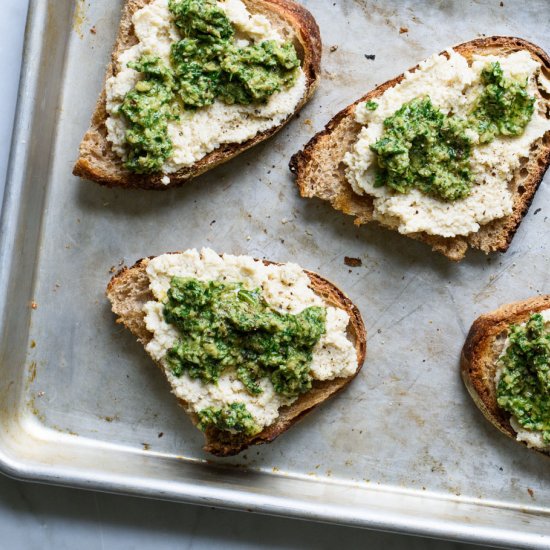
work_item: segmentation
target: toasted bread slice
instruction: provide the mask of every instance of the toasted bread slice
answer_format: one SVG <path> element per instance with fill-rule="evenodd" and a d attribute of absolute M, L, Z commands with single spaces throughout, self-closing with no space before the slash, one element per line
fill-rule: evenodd
<path fill-rule="evenodd" d="M 311 288 L 328 305 L 340 308 L 349 314 L 348 336 L 355 346 L 357 357 L 357 370 L 352 376 L 323 381 L 314 381 L 312 389 L 298 398 L 292 405 L 281 408 L 279 416 L 274 423 L 268 426 L 261 432 L 254 436 L 236 435 L 211 428 L 207 429 L 205 433 L 206 442 L 204 450 L 218 456 L 226 456 L 235 455 L 250 446 L 269 443 L 291 427 L 309 412 L 345 387 L 357 375 L 363 364 L 366 353 L 366 331 L 359 310 L 344 293 L 333 284 L 314 272 L 305 271 L 311 281 Z M 139 261 L 132 267 L 123 269 L 113 276 L 107 287 L 107 296 L 112 304 L 112 310 L 118 317 L 117 321 L 127 327 L 145 347 L 153 336 L 145 327 L 143 308 L 146 302 L 155 299 L 149 288 L 149 279 L 145 270 L 150 259 L 146 258 Z M 195 426 L 198 421 L 197 416 L 192 413 L 191 418 Z M 180 399 L 180 405 L 186 407 L 186 402 Z M 163 372 L 165 368 L 157 364 Z M 264 261 L 265 264 L 273 263 Z"/>
<path fill-rule="evenodd" d="M 543 295 L 529 299 L 504 305 L 492 312 L 484 314 L 475 320 L 466 339 L 461 356 L 461 374 L 467 389 L 476 404 L 490 423 L 507 436 L 516 439 L 516 432 L 510 424 L 510 414 L 497 405 L 495 377 L 497 366 L 497 360 L 502 352 L 508 331 L 510 325 L 523 323 L 533 314 L 550 308 L 550 295 Z M 549 451 L 540 451 L 546 454 L 550 455 Z M 524 441 L 518 441 L 525 445 Z"/>
<path fill-rule="evenodd" d="M 159 172 L 151 174 L 141 175 L 135 174 L 125 168 L 121 159 L 113 150 L 107 138 L 107 132 L 105 124 L 107 118 L 105 85 L 101 91 L 89 128 L 80 144 L 79 155 L 73 170 L 73 174 L 110 187 L 154 189 L 162 190 L 179 186 L 191 179 L 233 158 L 242 152 L 272 136 L 286 124 L 292 117 L 311 97 L 317 86 L 319 78 L 322 46 L 319 29 L 312 15 L 304 8 L 291 0 L 242 0 L 251 14 L 261 14 L 267 17 L 278 32 L 294 42 L 306 79 L 306 92 L 296 109 L 279 125 L 257 134 L 252 138 L 242 143 L 224 144 L 200 159 L 193 165 L 170 174 L 170 184 L 162 184 L 163 173 Z M 105 81 L 116 73 L 116 60 L 122 52 L 137 43 L 132 24 L 132 15 L 153 0 L 126 0 L 123 11 L 111 61 L 106 72 Z"/>
<path fill-rule="evenodd" d="M 342 162 L 345 154 L 356 141 L 362 126 L 355 121 L 355 109 L 358 104 L 379 97 L 386 90 L 398 84 L 404 78 L 404 74 L 382 84 L 340 112 L 326 125 L 325 129 L 313 137 L 303 150 L 294 155 L 290 163 L 290 169 L 296 176 L 296 182 L 303 197 L 317 197 L 330 202 L 334 208 L 355 217 L 355 224 L 360 225 L 373 221 L 373 201 L 371 197 L 355 194 L 346 179 Z M 550 162 L 550 131 L 544 137 L 536 141 L 529 156 L 516 172 L 511 183 L 513 198 L 513 212 L 509 215 L 482 226 L 478 231 L 467 236 L 445 237 L 430 235 L 424 232 L 405 235 L 427 243 L 433 250 L 441 253 L 452 260 L 459 261 L 464 257 L 468 247 L 480 249 L 486 253 L 497 251 L 506 252 L 520 223 L 528 208 Z M 454 50 L 470 61 L 473 54 L 498 55 L 507 55 L 520 50 L 527 50 L 542 66 L 546 74 L 550 74 L 550 58 L 543 50 L 533 44 L 519 38 L 495 36 L 474 40 L 455 46 Z M 545 113 L 550 119 L 548 93 L 539 90 L 541 102 L 545 103 Z"/>

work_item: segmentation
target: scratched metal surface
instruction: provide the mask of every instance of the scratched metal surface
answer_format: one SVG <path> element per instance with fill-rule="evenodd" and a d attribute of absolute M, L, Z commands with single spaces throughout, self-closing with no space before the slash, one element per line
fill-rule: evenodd
<path fill-rule="evenodd" d="M 453 264 L 419 244 L 378 228 L 355 228 L 351 220 L 319 202 L 300 200 L 286 165 L 290 157 L 340 109 L 360 95 L 436 51 L 485 33 L 523 36 L 549 50 L 550 41 L 541 17 L 549 8 L 545 0 L 526 2 L 386 2 L 304 0 L 319 21 L 325 46 L 322 85 L 309 106 L 276 137 L 179 190 L 161 193 L 109 190 L 73 177 L 70 172 L 99 90 L 116 30 L 121 1 L 53 2 L 37 0 L 32 4 L 18 121 L 2 223 L 2 343 L 0 369 L 0 461 L 5 472 L 26 478 L 387 529 L 514 546 L 548 547 L 550 494 L 546 489 L 547 461 L 498 434 L 481 416 L 468 397 L 459 378 L 458 357 L 467 329 L 477 315 L 502 303 L 548 290 L 548 184 L 543 183 L 507 254 L 488 257 L 472 252 L 462 264 Z M 283 261 L 293 260 L 328 277 L 344 289 L 360 308 L 368 329 L 368 357 L 362 373 L 346 392 L 320 408 L 272 445 L 251 450 L 236 458 L 213 461 L 201 451 L 202 436 L 185 418 L 156 369 L 128 332 L 115 325 L 103 292 L 114 268 L 147 255 L 200 246 Z M 345 256 L 362 258 L 362 267 L 350 268 L 343 264 Z"/>

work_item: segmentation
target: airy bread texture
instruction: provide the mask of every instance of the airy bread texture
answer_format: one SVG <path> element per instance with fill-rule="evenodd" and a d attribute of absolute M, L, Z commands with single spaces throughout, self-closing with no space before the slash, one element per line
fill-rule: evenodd
<path fill-rule="evenodd" d="M 495 377 L 497 366 L 497 360 L 502 352 L 507 334 L 510 325 L 523 323 L 534 313 L 540 312 L 550 308 L 550 295 L 542 295 L 525 300 L 504 305 L 496 310 L 481 316 L 472 324 L 461 354 L 461 375 L 468 391 L 476 404 L 490 423 L 506 435 L 516 440 L 516 433 L 510 423 L 510 413 L 500 408 L 497 403 Z M 549 455 L 549 451 L 538 451 Z M 517 442 L 526 445 L 522 440 Z"/>
<path fill-rule="evenodd" d="M 292 405 L 281 408 L 279 416 L 275 422 L 256 435 L 251 437 L 239 434 L 233 434 L 210 428 L 205 432 L 206 443 L 204 450 L 218 456 L 228 456 L 237 454 L 251 445 L 269 443 L 292 426 L 309 412 L 345 387 L 355 377 L 362 367 L 366 353 L 366 331 L 359 311 L 349 298 L 334 285 L 319 275 L 305 271 L 311 281 L 311 288 L 327 305 L 341 308 L 349 315 L 348 336 L 355 345 L 358 369 L 352 376 L 325 381 L 314 381 L 312 389 L 298 398 Z M 155 299 L 149 288 L 149 279 L 145 270 L 150 259 L 146 258 L 139 261 L 132 267 L 123 269 L 112 277 L 107 288 L 107 297 L 111 302 L 113 311 L 118 317 L 117 322 L 121 323 L 133 333 L 141 344 L 147 345 L 153 335 L 146 329 L 143 308 L 145 303 Z M 198 421 L 197 416 L 192 413 L 191 418 L 195 426 Z M 180 403 L 185 409 L 186 403 L 180 399 Z M 164 369 L 159 363 L 158 366 L 164 373 Z"/>
<path fill-rule="evenodd" d="M 371 196 L 355 194 L 345 176 L 343 158 L 357 140 L 361 125 L 355 121 L 355 108 L 360 103 L 377 98 L 404 78 L 403 74 L 379 86 L 340 112 L 326 125 L 325 129 L 313 137 L 303 150 L 294 155 L 290 163 L 290 169 L 296 176 L 296 182 L 303 197 L 316 197 L 329 201 L 334 208 L 355 217 L 355 223 L 359 226 L 373 221 L 373 200 Z M 550 162 L 550 131 L 543 137 L 535 142 L 530 155 L 516 172 L 510 184 L 513 197 L 513 210 L 511 214 L 482 226 L 479 231 L 466 236 L 442 237 L 421 232 L 409 234 L 405 236 L 427 243 L 432 249 L 455 261 L 463 260 L 468 247 L 480 249 L 486 253 L 507 250 L 516 231 L 529 206 Z M 533 44 L 518 38 L 496 36 L 473 40 L 456 46 L 454 50 L 470 61 L 473 54 L 496 55 L 507 55 L 517 51 L 526 50 L 541 64 L 545 73 L 550 76 L 550 59 L 544 51 Z M 541 101 L 548 103 L 548 93 L 539 89 Z M 548 118 L 550 103 L 545 111 Z"/>
<path fill-rule="evenodd" d="M 143 175 L 134 174 L 125 168 L 121 159 L 113 150 L 107 138 L 107 130 L 105 124 L 107 117 L 105 84 L 102 90 L 92 117 L 91 124 L 80 145 L 79 156 L 73 170 L 73 174 L 110 187 L 138 188 L 162 190 L 180 186 L 189 180 L 233 158 L 242 152 L 274 135 L 298 112 L 314 93 L 319 80 L 322 47 L 319 29 L 312 15 L 304 8 L 291 0 L 242 0 L 251 13 L 265 15 L 280 34 L 294 43 L 306 78 L 306 93 L 294 112 L 281 124 L 258 134 L 244 143 L 222 145 L 190 166 L 170 174 L 170 184 L 162 184 L 163 172 Z M 116 73 L 116 61 L 120 53 L 137 43 L 132 24 L 132 15 L 153 0 L 126 0 L 122 14 L 118 34 L 110 63 L 107 68 L 105 81 Z"/>

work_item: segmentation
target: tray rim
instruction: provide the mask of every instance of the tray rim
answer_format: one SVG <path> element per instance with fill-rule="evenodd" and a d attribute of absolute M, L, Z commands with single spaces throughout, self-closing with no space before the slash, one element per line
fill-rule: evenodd
<path fill-rule="evenodd" d="M 451 516 L 447 519 L 421 518 L 405 514 L 380 512 L 374 508 L 362 509 L 358 514 L 356 508 L 311 501 L 301 498 L 289 499 L 264 493 L 258 494 L 247 490 L 210 485 L 198 486 L 191 481 L 156 485 L 144 478 L 116 477 L 105 472 L 101 475 L 92 476 L 86 471 L 67 472 L 61 465 L 30 464 L 10 455 L 0 447 L 0 472 L 14 479 L 104 492 L 174 501 L 322 522 L 471 543 L 530 548 L 546 548 L 549 539 L 540 535 L 497 527 L 475 525 L 466 519 L 460 520 Z M 7 174 L 0 217 L 0 262 L 7 268 L 0 271 L 0 328 L 3 332 L 6 324 L 5 308 L 14 248 L 14 229 L 17 218 L 17 209 L 28 170 L 27 163 L 30 153 L 24 135 L 32 125 L 35 107 L 34 96 L 38 83 L 38 67 L 42 48 L 41 31 L 47 24 L 47 0 L 30 0 L 25 31 L 23 58 Z M 502 514 L 519 512 L 541 517 L 535 512 L 520 506 L 510 508 L 491 506 L 490 501 L 480 502 L 435 496 L 431 499 L 455 509 L 460 508 L 460 515 L 473 515 L 488 508 L 498 509 Z M 406 495 L 405 491 L 357 485 L 357 489 L 369 493 L 402 496 L 425 501 L 431 498 L 429 493 Z M 322 480 L 304 479 L 305 483 L 323 484 Z M 76 6 L 79 0 L 68 0 Z M 221 470 L 230 471 L 222 466 Z"/>

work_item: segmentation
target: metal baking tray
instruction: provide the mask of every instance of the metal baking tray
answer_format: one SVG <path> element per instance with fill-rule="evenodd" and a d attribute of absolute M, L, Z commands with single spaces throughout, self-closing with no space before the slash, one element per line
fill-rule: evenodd
<path fill-rule="evenodd" d="M 160 192 L 110 190 L 73 177 L 70 172 L 99 91 L 117 27 L 121 0 L 31 1 L 16 127 L 1 222 L 0 468 L 17 478 L 387 530 L 513 547 L 548 548 L 550 544 L 548 460 L 502 436 L 484 420 L 462 387 L 458 366 L 459 351 L 470 324 L 478 314 L 506 302 L 548 290 L 548 177 L 542 185 L 507 254 L 488 256 L 473 252 L 460 264 L 451 263 L 419 244 L 379 228 L 355 228 L 351 220 L 321 202 L 300 199 L 287 167 L 288 160 L 334 113 L 371 88 L 447 46 L 485 34 L 519 35 L 549 49 L 550 42 L 543 16 L 548 10 L 547 0 L 467 2 L 303 0 L 319 21 L 325 45 L 322 87 L 302 113 L 274 138 L 179 190 Z M 202 435 L 187 422 L 166 384 L 131 334 L 115 324 L 103 291 L 112 271 L 145 255 L 200 246 L 283 261 L 293 260 L 332 279 L 359 305 L 369 330 L 368 355 L 363 371 L 350 387 L 271 445 L 249 450 L 235 459 L 212 459 L 201 451 Z M 361 258 L 362 267 L 345 266 L 344 256 Z"/>

